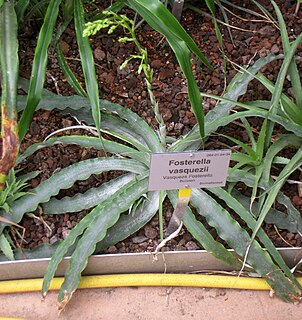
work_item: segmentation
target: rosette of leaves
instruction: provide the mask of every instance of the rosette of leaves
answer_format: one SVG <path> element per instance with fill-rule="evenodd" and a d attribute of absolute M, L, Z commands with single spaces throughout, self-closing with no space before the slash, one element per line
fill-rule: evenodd
<path fill-rule="evenodd" d="M 79 223 L 57 247 L 46 272 L 43 287 L 43 294 L 45 295 L 59 263 L 72 247 L 71 258 L 59 295 L 59 300 L 63 308 L 79 284 L 81 275 L 91 254 L 115 244 L 141 228 L 154 216 L 160 205 L 159 192 L 148 192 L 148 177 L 150 153 L 165 151 L 156 133 L 140 118 L 129 110 L 106 101 L 100 101 L 102 117 L 102 132 L 118 140 L 113 141 L 103 138 L 103 142 L 94 137 L 72 136 L 52 138 L 45 142 L 36 144 L 28 148 L 26 152 L 20 156 L 19 161 L 41 148 L 60 143 L 65 144 L 77 144 L 84 147 L 103 148 L 113 156 L 102 158 L 85 160 L 61 170 L 32 190 L 30 194 L 15 202 L 12 206 L 13 217 L 19 222 L 25 212 L 33 211 L 40 205 L 45 213 L 58 214 L 66 212 L 73 212 L 88 208 L 93 208 L 89 214 Z M 251 243 L 251 236 L 232 216 L 226 207 L 232 208 L 248 225 L 252 231 L 256 225 L 256 220 L 234 195 L 222 187 L 205 190 L 197 189 L 192 192 L 191 204 L 207 221 L 239 256 L 234 256 L 220 243 L 215 240 L 203 224 L 195 216 L 189 207 L 182 221 L 190 233 L 200 242 L 202 246 L 215 256 L 237 268 L 241 267 L 246 251 L 250 245 L 247 264 L 266 279 L 281 298 L 288 301 L 297 300 L 301 293 L 301 288 L 270 240 L 262 229 L 258 230 L 257 239 Z M 106 170 L 122 170 L 127 172 L 121 176 L 85 193 L 59 200 L 54 197 L 60 190 L 68 188 L 77 180 L 86 179 L 90 174 L 99 173 Z M 75 113 L 83 120 L 93 123 L 88 108 L 88 99 L 76 96 L 67 97 L 51 96 L 43 98 L 40 106 L 45 109 L 56 107 L 68 113 Z M 199 133 L 194 129 L 187 136 L 170 145 L 166 151 L 175 151 L 196 150 L 201 143 Z M 236 88 L 238 97 L 246 90 L 247 80 L 254 77 L 248 73 L 238 75 L 229 88 Z M 254 175 L 241 174 L 240 168 L 230 175 L 229 180 L 245 181 L 247 185 L 253 181 Z M 221 118 L 211 113 L 206 127 L 210 130 L 220 123 Z M 177 201 L 177 191 L 170 191 L 166 194 L 174 206 Z M 263 59 L 250 69 L 251 74 L 261 67 L 270 59 Z M 282 213 L 275 211 L 280 223 L 288 221 Z M 225 207 L 218 203 L 216 197 L 225 201 Z M 131 214 L 127 213 L 130 207 L 134 208 Z M 217 113 L 225 102 L 218 105 Z M 23 97 L 18 100 L 21 106 Z M 196 139 L 191 139 L 197 133 Z M 261 246 L 265 247 L 267 251 L 263 250 Z"/>

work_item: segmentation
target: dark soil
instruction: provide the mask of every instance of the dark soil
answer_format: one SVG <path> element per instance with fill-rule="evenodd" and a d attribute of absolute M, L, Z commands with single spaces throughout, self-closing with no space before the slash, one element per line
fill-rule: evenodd
<path fill-rule="evenodd" d="M 198 13 L 188 10 L 183 12 L 181 23 L 215 67 L 215 73 L 203 68 L 202 73 L 198 62 L 195 66 L 195 75 L 201 91 L 221 95 L 225 87 L 237 72 L 235 64 L 244 65 L 251 65 L 259 58 L 271 53 L 283 53 L 280 35 L 271 23 L 255 21 L 256 17 L 234 8 L 230 8 L 237 16 L 229 14 L 230 24 L 245 30 L 231 29 L 233 43 L 226 28 L 221 26 L 225 51 L 228 58 L 226 77 L 223 77 L 223 58 L 218 46 L 212 20 Z M 132 43 L 120 43 L 116 41 L 123 31 L 118 29 L 111 36 L 102 31 L 90 39 L 93 48 L 101 97 L 131 109 L 142 117 L 151 125 L 156 126 L 149 100 L 143 75 L 137 73 L 138 63 L 133 60 L 124 71 L 119 69 L 120 64 L 136 50 Z M 153 89 L 167 127 L 168 135 L 176 138 L 188 132 L 196 122 L 188 101 L 186 82 L 171 50 L 158 33 L 151 29 L 145 22 L 136 30 L 141 44 L 148 49 L 151 66 L 154 70 Z M 35 187 L 42 181 L 48 178 L 56 171 L 80 160 L 90 158 L 103 156 L 102 152 L 92 149 L 84 149 L 77 146 L 67 146 L 57 145 L 37 152 L 21 165 L 25 171 L 41 170 L 40 175 L 31 181 L 31 187 Z M 71 229 L 87 212 L 81 212 L 76 214 L 48 215 L 38 212 L 35 217 L 24 217 L 21 224 L 26 230 L 22 247 L 33 248 L 42 243 L 53 243 L 65 237 Z M 62 117 L 59 112 L 41 110 L 36 113 L 22 146 L 22 151 L 32 144 L 43 140 L 51 132 L 77 123 L 73 117 Z M 152 251 L 159 242 L 158 217 L 156 216 L 149 224 L 128 239 L 109 248 L 106 253 Z M 50 51 L 47 75 L 45 86 L 60 95 L 69 95 L 74 94 L 61 71 L 54 53 Z M 61 41 L 63 52 L 82 84 L 84 84 L 73 26 L 70 26 L 64 34 Z M 24 33 L 20 47 L 20 70 L 23 77 L 29 79 L 36 40 L 35 34 Z M 296 1 L 277 1 L 285 17 L 291 40 L 302 31 L 302 10 L 294 14 Z M 265 225 L 265 229 L 276 246 L 302 246 L 302 236 L 276 229 L 270 225 Z M 72 189 L 61 191 L 59 197 L 85 191 L 92 186 L 98 186 L 114 176 L 109 172 L 76 183 Z M 201 248 L 186 230 L 182 230 L 181 235 L 168 243 L 170 250 L 193 250 Z M 270 93 L 257 82 L 252 82 L 244 99 L 270 99 Z M 297 185 L 285 184 L 284 191 L 291 199 L 296 208 L 302 211 L 302 200 L 297 191 Z M 247 142 L 247 137 L 242 127 L 236 123 L 224 128 L 224 132 Z M 280 60 L 270 64 L 262 70 L 270 80 L 275 80 L 280 67 Z M 259 11 L 249 0 L 232 2 L 252 10 Z M 204 112 L 210 110 L 217 102 L 212 99 L 204 99 Z M 172 207 L 166 202 L 164 209 L 167 221 L 172 213 Z M 272 6 L 268 0 L 260 2 L 273 14 Z M 208 148 L 218 146 L 215 136 L 209 143 Z M 253 128 L 258 131 L 261 124 L 254 119 Z M 87 134 L 87 132 L 73 130 L 72 134 Z M 298 171 L 292 179 L 301 180 Z M 95 1 L 101 7 L 107 5 L 100 1 Z M 128 15 L 133 16 L 131 12 L 127 10 Z M 20 242 L 19 238 L 15 235 L 16 241 Z M 289 95 L 292 88 L 287 88 Z M 216 236 L 215 230 L 210 231 Z M 225 140 L 220 140 L 225 143 L 230 143 Z M 302 55 L 301 49 L 298 55 Z M 63 134 L 71 134 L 67 131 Z"/>

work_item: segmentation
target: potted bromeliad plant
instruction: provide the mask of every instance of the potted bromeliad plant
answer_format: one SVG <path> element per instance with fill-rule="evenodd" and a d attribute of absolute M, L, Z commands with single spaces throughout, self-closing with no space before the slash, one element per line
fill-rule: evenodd
<path fill-rule="evenodd" d="M 193 75 L 190 59 L 190 53 L 196 54 L 206 65 L 210 66 L 192 39 L 184 30 L 179 23 L 159 1 L 136 0 L 118 1 L 102 15 L 101 19 L 84 25 L 82 2 L 76 0 L 64 10 L 73 15 L 60 30 L 60 33 L 73 18 L 79 45 L 87 91 L 83 91 L 67 66 L 62 62 L 65 73 L 78 94 L 73 96 L 42 95 L 43 84 L 38 81 L 40 72 L 44 77 L 46 64 L 48 44 L 39 39 L 27 96 L 17 96 L 17 18 L 12 2 L 6 2 L 1 6 L 0 13 L 6 19 L 0 19 L 0 39 L 2 82 L 2 164 L 1 171 L 2 191 L 11 167 L 4 167 L 4 155 L 15 147 L 14 158 L 17 165 L 39 149 L 58 144 L 71 144 L 103 150 L 109 154 L 105 157 L 83 160 L 59 171 L 33 189 L 9 202 L 1 211 L 0 233 L 3 240 L 1 250 L 9 253 L 9 242 L 5 237 L 5 229 L 11 223 L 19 223 L 24 215 L 39 208 L 46 214 L 59 214 L 87 209 L 91 210 L 70 232 L 66 238 L 57 245 L 45 274 L 42 292 L 45 296 L 59 264 L 67 253 L 71 258 L 58 296 L 62 309 L 79 285 L 82 271 L 86 268 L 88 257 L 124 239 L 144 226 L 158 211 L 167 197 L 174 207 L 177 202 L 177 191 L 148 191 L 148 179 L 151 153 L 191 151 L 201 149 L 205 140 L 220 127 L 241 118 L 251 140 L 251 147 L 231 138 L 242 150 L 231 155 L 236 164 L 229 172 L 227 186 L 207 189 L 194 189 L 183 219 L 184 226 L 201 245 L 215 256 L 236 268 L 251 268 L 267 281 L 279 297 L 286 301 L 295 301 L 301 297 L 302 288 L 261 226 L 264 220 L 302 234 L 301 215 L 281 191 L 281 187 L 292 172 L 302 165 L 301 151 L 302 132 L 301 113 L 301 87 L 294 58 L 296 50 L 302 39 L 302 34 L 291 44 L 288 39 L 282 16 L 275 4 L 283 41 L 284 55 L 272 55 L 260 59 L 251 67 L 241 70 L 232 81 L 222 97 L 211 96 L 221 101 L 204 117 L 202 110 L 201 95 Z M 128 31 L 128 36 L 119 40 L 135 42 L 137 54 L 127 59 L 140 59 L 139 71 L 144 73 L 153 110 L 159 126 L 156 132 L 142 119 L 127 108 L 99 99 L 92 58 L 88 37 L 105 27 L 111 32 L 120 26 Z M 165 127 L 152 91 L 152 71 L 148 62 L 148 53 L 139 43 L 135 35 L 133 22 L 125 16 L 117 13 L 125 4 L 140 14 L 148 24 L 164 35 L 173 50 L 187 80 L 189 98 L 198 123 L 187 135 L 170 144 L 166 140 Z M 96 137 L 72 136 L 53 137 L 42 143 L 33 144 L 22 154 L 18 155 L 18 138 L 22 139 L 30 123 L 32 114 L 37 108 L 50 109 L 56 108 L 65 113 L 74 114 L 89 125 L 95 125 Z M 73 197 L 55 198 L 60 190 L 70 188 L 76 181 L 86 179 L 91 175 L 111 170 L 124 171 L 122 175 L 84 193 Z M 241 103 L 236 100 L 246 92 L 249 82 L 255 78 L 260 80 L 272 93 L 272 100 Z M 60 1 L 51 1 L 39 36 L 50 41 Z M 283 59 L 277 82 L 272 84 L 258 70 L 275 59 Z M 233 255 L 222 243 L 218 242 L 194 214 L 200 214 L 237 255 Z M 264 118 L 258 140 L 254 137 L 247 120 L 250 116 Z M 282 93 L 283 82 L 288 72 L 295 88 L 295 102 Z M 252 198 L 248 200 L 233 187 L 239 181 L 252 190 Z M 278 152 L 289 145 L 298 149 L 291 159 L 278 157 Z M 271 139 L 274 123 L 280 124 L 287 132 L 272 143 Z M 274 162 L 284 166 L 278 177 L 272 178 L 270 173 Z M 274 200 L 287 205 L 287 214 L 271 208 Z M 16 120 L 16 104 L 22 115 L 18 127 Z M 244 228 L 236 219 L 234 214 L 248 226 Z M 123 214 L 132 208 L 131 214 Z M 7 34 L 14 35 L 7 40 Z"/>

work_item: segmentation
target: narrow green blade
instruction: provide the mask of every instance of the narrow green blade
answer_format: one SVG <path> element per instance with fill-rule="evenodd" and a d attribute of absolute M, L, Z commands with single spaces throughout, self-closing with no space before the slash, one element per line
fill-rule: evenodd
<path fill-rule="evenodd" d="M 93 117 L 95 125 L 99 134 L 100 134 L 100 124 L 101 118 L 100 111 L 99 96 L 98 85 L 92 51 L 88 37 L 84 37 L 83 34 L 85 21 L 84 18 L 84 9 L 81 0 L 74 0 L 74 17 L 76 33 L 77 42 L 78 44 L 85 81 L 87 94 L 89 99 Z"/>
<path fill-rule="evenodd" d="M 29 127 L 34 113 L 37 107 L 42 96 L 42 92 L 44 83 L 47 64 L 48 54 L 48 48 L 50 44 L 53 34 L 54 27 L 58 17 L 59 7 L 61 0 L 51 0 L 48 6 L 47 10 L 42 27 L 40 31 L 36 48 L 35 53 L 32 69 L 29 90 L 26 105 L 21 117 L 19 124 L 19 132 L 20 140 L 22 140 L 26 132 Z"/>

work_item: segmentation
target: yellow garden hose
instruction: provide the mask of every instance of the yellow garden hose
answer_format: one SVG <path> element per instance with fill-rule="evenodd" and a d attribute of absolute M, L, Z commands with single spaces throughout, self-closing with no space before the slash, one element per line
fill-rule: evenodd
<path fill-rule="evenodd" d="M 115 275 L 83 276 L 79 285 L 79 289 L 103 288 L 108 287 L 155 286 L 198 287 L 204 287 L 251 290 L 270 290 L 270 287 L 264 279 L 259 278 L 211 275 L 189 274 L 119 274 Z M 17 293 L 40 291 L 42 286 L 43 279 L 27 279 L 23 280 L 18 280 L 0 281 L 0 294 Z M 50 290 L 59 290 L 64 278 L 54 278 L 50 286 Z M 23 320 L 19 318 L 0 318 L 0 320 Z M 298 278 L 299 283 L 302 284 L 302 278 Z"/>
<path fill-rule="evenodd" d="M 168 286 L 191 287 L 205 287 L 222 288 L 235 289 L 258 290 L 270 290 L 270 287 L 264 279 L 260 278 L 210 275 L 189 274 L 119 274 L 115 275 L 83 276 L 79 285 L 80 289 L 94 288 L 117 287 L 148 286 Z M 0 281 L 0 294 L 24 292 L 40 291 L 42 286 L 43 279 L 27 279 L 23 280 L 18 280 Z M 59 290 L 64 278 L 54 278 L 50 286 L 50 290 Z M 298 282 L 302 284 L 302 278 L 298 278 Z"/>

